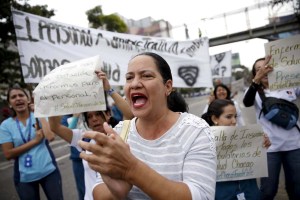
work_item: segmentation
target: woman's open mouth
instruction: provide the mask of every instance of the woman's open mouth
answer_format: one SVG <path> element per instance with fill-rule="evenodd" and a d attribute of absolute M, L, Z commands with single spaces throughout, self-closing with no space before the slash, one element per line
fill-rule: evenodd
<path fill-rule="evenodd" d="M 131 98 L 133 105 L 134 108 L 139 108 L 143 107 L 146 103 L 148 98 L 143 94 L 139 93 L 133 93 L 131 96 Z"/>

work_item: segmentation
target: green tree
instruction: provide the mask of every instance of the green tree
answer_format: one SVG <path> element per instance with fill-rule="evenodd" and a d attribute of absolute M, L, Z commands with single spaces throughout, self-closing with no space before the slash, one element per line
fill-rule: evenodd
<path fill-rule="evenodd" d="M 127 32 L 127 26 L 123 20 L 117 15 L 113 14 L 108 15 L 104 15 L 101 6 L 97 6 L 87 11 L 86 14 L 88 18 L 89 23 L 90 23 L 92 28 L 97 28 L 101 27 L 109 31 L 123 33 Z"/>
<path fill-rule="evenodd" d="M 0 13 L 0 75 L 1 73 L 0 79 L 0 83 L 2 91 L 6 91 L 7 87 L 11 86 L 16 83 L 20 85 L 25 87 L 26 85 L 24 82 L 22 75 L 20 62 L 18 53 L 16 47 L 17 43 L 16 42 L 16 36 L 14 27 L 12 17 L 11 7 L 16 8 L 15 9 L 49 18 L 54 15 L 54 10 L 48 10 L 46 5 L 40 5 L 32 6 L 28 4 L 26 0 L 25 1 L 5 0 L 1 0 Z"/>
<path fill-rule="evenodd" d="M 242 65 L 241 65 L 237 68 L 236 68 L 232 74 L 233 77 L 235 77 L 235 80 L 240 80 L 238 79 L 244 78 L 245 82 L 245 83 L 247 86 L 250 82 L 251 84 L 252 78 L 252 74 L 250 70 L 246 66 Z"/>

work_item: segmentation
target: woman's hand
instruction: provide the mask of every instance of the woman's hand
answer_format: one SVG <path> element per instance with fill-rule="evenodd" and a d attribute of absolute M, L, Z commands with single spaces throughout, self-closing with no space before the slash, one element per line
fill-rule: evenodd
<path fill-rule="evenodd" d="M 99 70 L 95 70 L 95 72 L 98 78 L 103 81 L 103 87 L 105 91 L 107 91 L 111 89 L 111 87 L 108 80 L 107 79 L 106 74 L 103 72 Z"/>
<path fill-rule="evenodd" d="M 44 137 L 43 130 L 41 129 L 38 130 L 37 127 L 36 128 L 36 135 L 34 139 L 37 143 L 37 144 L 41 142 Z M 34 125 L 36 126 L 38 125 Z"/>
<path fill-rule="evenodd" d="M 104 127 L 106 134 L 101 133 L 93 131 L 88 131 L 84 133 L 83 137 L 93 139 L 96 143 L 87 142 L 79 141 L 79 146 L 88 151 L 93 153 L 89 154 L 84 152 L 80 153 L 80 157 L 88 162 L 90 167 L 94 170 L 100 173 L 105 184 L 109 190 L 112 195 L 118 199 L 121 199 L 125 197 L 132 187 L 132 184 L 128 183 L 126 179 L 126 175 L 130 170 L 131 167 L 134 166 L 137 160 L 131 153 L 129 147 L 107 123 L 104 123 Z M 99 188 L 94 188 L 94 196 L 100 195 L 102 188 L 100 183 Z"/>
<path fill-rule="evenodd" d="M 269 66 L 270 59 L 271 61 L 271 56 L 269 55 L 270 56 L 266 56 L 266 57 L 263 64 L 262 65 L 256 73 L 256 74 L 253 80 L 256 84 L 260 84 L 261 80 L 266 76 L 267 76 L 269 72 L 273 71 L 273 68 L 270 64 Z"/>
<path fill-rule="evenodd" d="M 73 117 L 78 117 L 82 114 L 80 113 L 75 113 L 74 112 Z"/>
<path fill-rule="evenodd" d="M 83 152 L 80 155 L 80 157 L 88 162 L 90 167 L 101 174 L 106 175 L 112 178 L 119 179 L 126 179 L 126 174 L 136 165 L 138 160 L 134 157 L 130 151 L 129 147 L 105 121 L 104 128 L 107 134 L 107 135 L 98 132 L 92 131 L 88 131 L 84 133 L 83 137 L 93 139 L 96 143 L 96 144 L 88 142 L 79 141 L 79 146 L 88 151 L 92 152 L 92 154 L 87 154 Z"/>
<path fill-rule="evenodd" d="M 29 105 L 29 110 L 32 112 L 34 112 L 34 105 L 35 104 L 31 103 Z"/>
<path fill-rule="evenodd" d="M 210 103 L 216 99 L 214 95 L 215 94 L 211 94 L 208 99 L 208 105 L 210 105 Z"/>
<path fill-rule="evenodd" d="M 262 135 L 264 136 L 263 147 L 265 147 L 267 150 L 271 145 L 271 140 L 270 142 L 269 138 L 267 134 Z"/>

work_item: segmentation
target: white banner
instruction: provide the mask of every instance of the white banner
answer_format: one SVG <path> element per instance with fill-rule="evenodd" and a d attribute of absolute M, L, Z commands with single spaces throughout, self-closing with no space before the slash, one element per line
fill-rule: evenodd
<path fill-rule="evenodd" d="M 256 124 L 241 127 L 223 126 L 215 126 L 211 127 L 212 132 L 214 133 L 215 137 L 217 152 L 217 181 L 219 182 L 224 181 L 249 179 L 263 177 L 268 177 L 267 163 L 266 148 L 263 147 L 263 132 L 262 127 Z"/>
<path fill-rule="evenodd" d="M 101 62 L 99 56 L 93 57 L 66 64 L 56 68 L 46 75 L 38 85 L 33 92 L 34 96 L 35 107 L 34 114 L 36 118 L 43 117 L 56 116 L 91 111 L 106 110 L 106 105 L 102 81 L 97 76 L 95 73 L 95 69 L 100 69 Z"/>
<path fill-rule="evenodd" d="M 269 88 L 271 90 L 277 90 L 281 89 L 299 87 L 300 85 L 300 35 L 296 35 L 285 39 L 282 39 L 271 42 L 265 44 L 265 51 L 266 55 L 271 55 L 272 57 L 270 63 L 274 68 L 272 72 L 268 74 Z"/>
<path fill-rule="evenodd" d="M 212 77 L 215 78 L 227 77 L 231 77 L 232 71 L 232 55 L 231 51 L 226 51 L 228 52 L 225 52 L 210 56 L 210 66 L 212 73 Z"/>
<path fill-rule="evenodd" d="M 209 65 L 208 38 L 200 38 L 196 40 L 182 41 L 175 41 L 168 38 L 163 38 L 116 33 L 89 28 L 83 28 L 72 25 L 62 23 L 38 16 L 16 10 L 13 10 L 13 17 L 17 38 L 18 47 L 21 60 L 22 70 L 25 82 L 30 83 L 38 83 L 45 75 L 58 66 L 81 59 L 99 55 L 103 63 L 103 70 L 107 75 L 111 85 L 124 85 L 128 62 L 132 56 L 140 52 L 147 51 L 151 51 L 157 53 L 166 59 L 170 66 L 172 71 L 174 86 L 183 88 L 196 87 L 212 87 L 211 71 Z"/>

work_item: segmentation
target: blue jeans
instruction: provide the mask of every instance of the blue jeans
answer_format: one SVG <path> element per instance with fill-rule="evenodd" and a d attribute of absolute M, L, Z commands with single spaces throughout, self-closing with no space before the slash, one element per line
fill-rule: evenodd
<path fill-rule="evenodd" d="M 300 200 L 300 149 L 295 150 L 278 152 L 271 152 L 267 153 L 268 165 L 268 172 L 269 176 L 265 178 L 261 178 L 261 192 L 262 198 L 260 199 L 267 200 L 272 200 L 275 198 L 278 188 L 280 171 L 282 165 L 285 175 L 285 184 L 286 190 L 290 200 Z"/>
<path fill-rule="evenodd" d="M 26 182 L 15 182 L 15 186 L 18 194 L 20 198 L 20 200 L 39 200 L 40 198 L 39 189 L 39 185 L 41 185 L 48 200 L 63 200 L 62 184 L 60 172 L 57 168 L 56 170 L 45 177 L 39 180 L 25 183 Z"/>
<path fill-rule="evenodd" d="M 260 193 L 259 189 L 257 185 L 256 179 L 245 179 L 247 180 L 227 181 L 221 182 L 217 182 L 216 185 L 215 200 L 237 200 L 237 195 L 241 193 L 244 193 L 246 200 L 259 200 Z"/>

